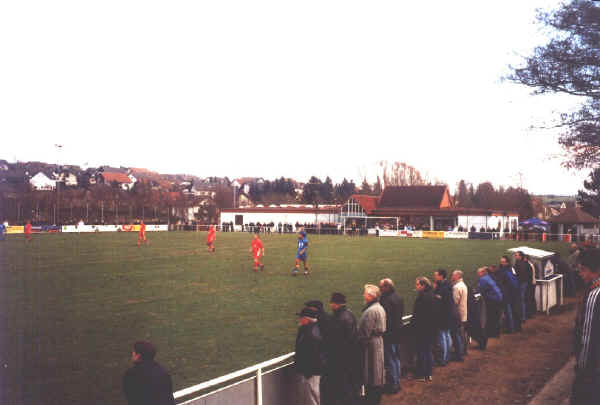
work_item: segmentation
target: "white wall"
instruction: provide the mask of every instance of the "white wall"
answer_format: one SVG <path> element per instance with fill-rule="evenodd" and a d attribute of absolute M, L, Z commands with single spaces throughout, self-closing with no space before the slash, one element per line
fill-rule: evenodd
<path fill-rule="evenodd" d="M 337 223 L 339 219 L 339 214 L 335 213 L 329 214 L 320 214 L 316 215 L 312 213 L 297 213 L 283 212 L 279 213 L 273 212 L 266 213 L 234 212 L 222 212 L 220 215 L 220 223 L 229 222 L 233 222 L 235 225 L 235 215 L 243 215 L 243 220 L 244 224 L 255 223 L 268 223 L 272 222 L 276 225 L 281 222 L 283 224 L 294 224 L 297 222 L 301 224 L 307 223 L 311 224 L 320 223 Z"/>
<path fill-rule="evenodd" d="M 581 225 L 577 225 L 578 234 L 583 235 L 596 235 L 600 233 L 597 225 L 592 228 L 584 228 L 584 226 L 580 224 Z"/>
<path fill-rule="evenodd" d="M 515 221 L 518 225 L 518 217 L 514 216 L 480 216 L 462 215 L 458 215 L 458 225 L 466 229 L 470 230 L 471 226 L 475 226 L 475 227 L 478 232 L 481 227 L 493 229 L 497 227 L 500 221 L 501 227 L 501 231 L 505 228 L 509 228 L 508 223 Z M 514 230 L 514 227 L 511 229 Z"/>

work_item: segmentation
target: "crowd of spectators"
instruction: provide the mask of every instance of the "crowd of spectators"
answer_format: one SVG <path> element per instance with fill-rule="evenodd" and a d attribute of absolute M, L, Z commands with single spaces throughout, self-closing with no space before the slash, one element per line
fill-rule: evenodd
<path fill-rule="evenodd" d="M 524 323 L 535 314 L 535 303 L 532 296 L 535 284 L 535 267 L 522 252 L 516 252 L 514 264 L 508 256 L 502 256 L 497 264 L 477 268 L 477 282 L 471 286 L 465 284 L 462 270 L 455 270 L 449 275 L 445 269 L 434 270 L 432 280 L 422 275 L 415 280 L 417 295 L 409 323 L 404 316 L 404 300 L 397 293 L 392 278 L 381 279 L 378 285 L 366 284 L 363 289 L 364 308 L 358 320 L 347 306 L 346 296 L 339 292 L 332 293 L 329 300 L 330 312 L 326 311 L 320 300 L 307 301 L 298 313 L 298 329 L 296 338 L 294 371 L 297 377 L 299 404 L 379 404 L 384 394 L 395 394 L 401 391 L 401 377 L 413 364 L 411 378 L 426 383 L 433 382 L 434 367 L 445 367 L 450 361 L 463 362 L 473 339 L 478 350 L 486 350 L 488 339 L 498 339 L 502 334 L 521 333 Z M 600 250 L 572 244 L 564 273 L 571 272 L 572 294 L 581 285 L 586 287 L 583 300 L 578 309 L 575 330 L 576 375 L 572 395 L 572 404 L 594 404 L 595 388 L 600 381 L 600 298 Z M 123 381 L 124 392 L 129 404 L 174 404 L 170 376 L 154 359 L 156 350 L 149 342 L 135 342 L 132 355 L 133 367 L 126 372 Z M 415 355 L 402 369 L 400 352 L 404 351 Z"/>
<path fill-rule="evenodd" d="M 346 305 L 346 297 L 338 292 L 332 294 L 329 303 L 332 313 L 325 312 L 321 301 L 308 301 L 299 313 L 299 328 L 296 343 L 296 372 L 299 376 L 301 403 L 314 404 L 378 404 L 383 394 L 394 394 L 401 391 L 400 377 L 411 368 L 412 372 L 409 378 L 432 383 L 434 367 L 445 367 L 450 361 L 463 362 L 473 341 L 475 349 L 486 350 L 488 339 L 499 339 L 502 334 L 521 333 L 524 324 L 536 311 L 533 293 L 535 286 L 535 267 L 522 252 L 517 252 L 513 264 L 508 256 L 502 256 L 497 265 L 483 266 L 477 269 L 477 282 L 471 286 L 465 284 L 462 270 L 455 270 L 450 274 L 444 269 L 434 270 L 432 280 L 423 276 L 415 278 L 415 288 L 418 293 L 409 322 L 404 319 L 404 301 L 395 291 L 393 280 L 387 278 L 380 281 L 379 286 L 368 284 L 364 286 L 363 298 L 365 305 L 358 321 Z M 571 268 L 563 269 L 563 273 L 570 272 L 572 277 L 580 278 L 573 269 L 582 250 L 573 244 L 569 258 Z M 414 357 L 402 370 L 400 356 L 402 350 L 413 353 Z M 595 265 L 600 277 L 600 259 Z M 307 362 L 305 356 L 310 356 L 311 360 Z M 598 320 L 600 328 L 600 310 Z"/>

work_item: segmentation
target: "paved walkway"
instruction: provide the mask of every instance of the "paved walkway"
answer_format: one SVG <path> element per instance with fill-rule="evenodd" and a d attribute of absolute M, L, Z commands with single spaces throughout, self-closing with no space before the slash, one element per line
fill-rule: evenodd
<path fill-rule="evenodd" d="M 568 405 L 571 387 L 574 377 L 574 367 L 575 361 L 572 357 L 546 384 L 542 390 L 530 401 L 528 405 Z"/>

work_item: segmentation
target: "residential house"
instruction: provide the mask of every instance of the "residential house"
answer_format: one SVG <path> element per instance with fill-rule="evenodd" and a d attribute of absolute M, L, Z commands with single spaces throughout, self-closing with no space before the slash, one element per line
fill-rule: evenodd
<path fill-rule="evenodd" d="M 56 180 L 51 178 L 43 172 L 39 172 L 31 178 L 29 182 L 34 190 L 41 190 L 48 191 L 56 189 Z"/>

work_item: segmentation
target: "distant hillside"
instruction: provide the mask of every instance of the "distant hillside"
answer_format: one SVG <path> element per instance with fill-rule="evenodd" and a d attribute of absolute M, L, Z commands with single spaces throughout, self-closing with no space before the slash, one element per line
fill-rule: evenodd
<path fill-rule="evenodd" d="M 554 195 L 550 194 L 548 195 L 537 195 L 534 197 L 540 198 L 544 204 L 550 206 L 561 205 L 563 202 L 568 203 L 574 203 L 577 197 L 574 195 Z"/>

